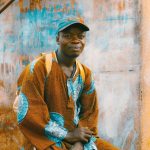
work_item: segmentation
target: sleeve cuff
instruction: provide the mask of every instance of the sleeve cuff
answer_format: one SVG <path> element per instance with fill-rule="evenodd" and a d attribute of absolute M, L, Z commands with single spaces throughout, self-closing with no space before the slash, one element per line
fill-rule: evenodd
<path fill-rule="evenodd" d="M 68 132 L 69 131 L 65 128 L 59 125 L 54 121 L 50 120 L 46 126 L 45 127 L 45 134 L 48 138 L 48 139 L 52 140 L 52 138 L 58 139 L 56 140 L 58 141 L 62 141 L 66 136 Z"/>

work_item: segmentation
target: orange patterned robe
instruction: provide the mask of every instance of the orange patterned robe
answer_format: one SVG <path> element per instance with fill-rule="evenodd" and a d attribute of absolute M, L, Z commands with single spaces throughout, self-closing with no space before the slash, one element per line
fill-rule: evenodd
<path fill-rule="evenodd" d="M 20 91 L 19 97 L 18 112 L 17 117 L 20 129 L 27 139 L 31 142 L 33 146 L 40 150 L 50 148 L 54 150 L 69 150 L 72 145 L 67 143 L 63 140 L 69 131 L 73 131 L 76 127 L 87 127 L 95 133 L 91 138 L 88 143 L 84 144 L 84 150 L 118 150 L 115 147 L 105 141 L 104 141 L 97 136 L 98 132 L 98 126 L 97 128 L 98 118 L 98 104 L 94 82 L 91 72 L 86 66 L 82 65 L 82 71 L 76 62 L 74 74 L 69 78 L 65 75 L 58 62 L 55 52 L 51 54 L 53 55 L 51 71 L 47 77 L 45 65 L 45 58 L 44 56 L 37 60 L 35 60 L 27 66 L 26 71 L 26 76 L 24 77 L 21 76 L 18 82 L 19 91 Z M 84 70 L 85 79 L 84 80 L 81 72 Z"/>

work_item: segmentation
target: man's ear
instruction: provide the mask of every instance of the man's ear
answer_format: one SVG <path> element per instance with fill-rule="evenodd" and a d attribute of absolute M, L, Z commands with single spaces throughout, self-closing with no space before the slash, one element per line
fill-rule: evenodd
<path fill-rule="evenodd" d="M 59 46 L 59 33 L 56 37 L 56 41 Z"/>

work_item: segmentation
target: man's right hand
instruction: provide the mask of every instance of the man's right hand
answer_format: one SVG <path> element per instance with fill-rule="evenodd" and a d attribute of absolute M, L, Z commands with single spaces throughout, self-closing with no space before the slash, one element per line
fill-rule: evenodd
<path fill-rule="evenodd" d="M 68 132 L 68 133 L 64 140 L 68 142 L 69 143 L 74 143 L 79 141 L 80 142 L 87 143 L 91 136 L 92 136 L 93 132 L 86 127 L 80 127 L 82 128 L 77 128 L 73 131 L 72 132 Z"/>

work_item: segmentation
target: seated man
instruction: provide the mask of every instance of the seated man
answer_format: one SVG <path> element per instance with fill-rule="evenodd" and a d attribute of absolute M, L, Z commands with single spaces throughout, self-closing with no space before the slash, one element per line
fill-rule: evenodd
<path fill-rule="evenodd" d="M 103 140 L 98 137 L 98 129 L 97 125 L 98 121 L 98 102 L 94 82 L 91 71 L 87 67 L 76 60 L 78 56 L 82 53 L 85 45 L 86 33 L 89 29 L 84 23 L 81 19 L 75 18 L 68 18 L 63 20 L 62 20 L 58 27 L 56 39 L 59 47 L 57 51 L 51 53 L 51 59 L 48 59 L 49 63 L 50 72 L 48 73 L 46 66 L 47 62 L 46 55 L 39 58 L 35 60 L 27 66 L 24 72 L 24 76 L 21 75 L 18 81 L 18 85 L 20 88 L 19 92 L 18 105 L 18 112 L 17 117 L 21 131 L 36 149 L 41 150 L 49 149 L 54 150 L 118 150 L 118 148 Z"/>

